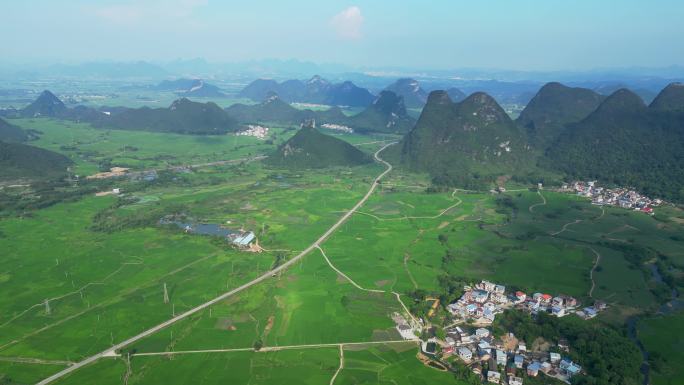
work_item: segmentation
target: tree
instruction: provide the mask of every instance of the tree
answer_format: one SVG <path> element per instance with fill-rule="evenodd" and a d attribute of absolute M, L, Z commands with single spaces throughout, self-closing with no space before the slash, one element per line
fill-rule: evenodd
<path fill-rule="evenodd" d="M 263 346 L 263 341 L 261 339 L 257 339 L 253 344 L 253 348 L 255 351 L 259 351 Z"/>

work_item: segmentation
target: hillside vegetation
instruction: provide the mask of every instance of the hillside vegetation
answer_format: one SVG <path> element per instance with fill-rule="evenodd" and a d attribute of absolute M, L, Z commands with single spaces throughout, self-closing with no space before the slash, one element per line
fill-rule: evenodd
<path fill-rule="evenodd" d="M 273 166 L 289 168 L 322 168 L 334 166 L 356 166 L 372 162 L 370 156 L 343 140 L 323 134 L 311 126 L 304 126 L 291 138 L 283 144 L 267 159 L 267 163 Z"/>

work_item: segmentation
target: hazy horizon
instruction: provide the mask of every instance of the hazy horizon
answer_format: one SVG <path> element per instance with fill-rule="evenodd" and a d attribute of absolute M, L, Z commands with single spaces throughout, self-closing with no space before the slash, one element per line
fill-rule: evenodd
<path fill-rule="evenodd" d="M 669 0 L 659 0 L 646 6 L 641 2 L 630 0 L 614 4 L 602 4 L 585 0 L 570 2 L 550 1 L 542 3 L 528 0 L 513 2 L 500 0 L 475 3 L 441 1 L 425 6 L 415 1 L 398 4 L 387 1 L 360 1 L 352 3 L 340 1 L 230 4 L 209 0 L 71 1 L 66 4 L 37 0 L 23 3 L 2 3 L 0 11 L 7 19 L 0 27 L 0 42 L 3 46 L 5 65 L 21 63 L 41 64 L 110 61 L 126 62 L 139 60 L 160 63 L 179 59 L 204 58 L 212 63 L 243 62 L 271 59 L 287 60 L 295 58 L 303 62 L 328 63 L 351 68 L 420 68 L 432 70 L 460 68 L 475 68 L 538 71 L 581 71 L 641 67 L 665 68 L 684 65 L 684 25 L 679 21 L 684 4 Z"/>

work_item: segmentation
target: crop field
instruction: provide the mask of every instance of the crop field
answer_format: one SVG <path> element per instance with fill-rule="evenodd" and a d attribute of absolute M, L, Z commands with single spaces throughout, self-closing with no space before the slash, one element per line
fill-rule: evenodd
<path fill-rule="evenodd" d="M 249 351 L 218 353 L 201 353 L 168 357 L 162 356 L 135 356 L 130 363 L 129 384 L 159 384 L 172 383 L 185 384 L 189 383 L 209 385 L 214 384 L 294 384 L 328 384 L 339 365 L 338 347 L 300 350 L 288 350 L 273 352 L 257 352 Z M 127 373 L 127 364 L 121 359 L 105 359 L 57 382 L 57 384 L 80 384 L 95 383 L 105 385 L 121 384 Z"/>
<path fill-rule="evenodd" d="M 640 339 L 650 354 L 651 370 L 651 380 L 653 385 L 670 385 L 681 384 L 684 380 L 684 368 L 681 363 L 684 362 L 684 354 L 680 348 L 684 342 L 684 313 L 680 312 L 678 313 L 647 319 L 640 321 L 638 331 Z"/>
<path fill-rule="evenodd" d="M 320 344 L 351 343 L 384 340 L 401 340 L 390 317 L 391 313 L 400 310 L 400 305 L 394 296 L 388 294 L 364 292 L 356 288 L 335 273 L 327 264 L 319 252 L 313 252 L 287 272 L 266 283 L 249 289 L 243 293 L 210 308 L 132 346 L 138 352 L 154 352 L 217 349 L 249 348 L 259 339 L 265 347 Z"/>
<path fill-rule="evenodd" d="M 110 161 L 112 165 L 137 169 L 164 167 L 172 165 L 186 165 L 242 158 L 264 154 L 274 149 L 275 145 L 287 139 L 293 132 L 274 127 L 272 136 L 275 140 L 271 144 L 253 137 L 232 135 L 214 136 L 199 136 L 139 131 L 109 130 L 94 128 L 88 124 L 46 119 L 16 119 L 11 122 L 26 129 L 37 130 L 41 132 L 40 138 L 30 144 L 59 152 L 70 157 L 76 164 L 75 173 L 83 175 L 93 174 L 98 171 L 97 164 L 105 160 Z"/>
<path fill-rule="evenodd" d="M 36 212 L 29 218 L 0 220 L 0 249 L 9 251 L 0 263 L 0 285 L 5 295 L 0 301 L 2 310 L 0 352 L 3 357 L 22 357 L 74 361 L 158 323 L 251 279 L 273 266 L 279 254 L 286 258 L 312 242 L 341 215 L 340 211 L 351 207 L 367 188 L 366 175 L 374 175 L 377 166 L 355 170 L 302 175 L 271 175 L 256 164 L 246 168 L 216 167 L 188 175 L 173 185 L 150 186 L 147 190 L 130 194 L 142 198 L 132 204 L 114 205 L 114 197 L 90 197 L 77 202 L 60 204 Z M 179 229 L 161 227 L 155 224 L 163 214 L 178 212 L 179 208 L 186 214 L 206 222 L 224 223 L 229 220 L 236 226 L 256 230 L 265 252 L 258 254 L 233 251 L 222 241 L 207 237 L 185 234 Z M 165 305 L 162 300 L 164 282 L 168 286 L 170 302 Z M 218 184 L 207 183 L 207 179 L 218 180 Z M 207 280 L 207 273 L 216 278 Z M 101 219 L 93 219 L 102 212 Z"/>
<path fill-rule="evenodd" d="M 678 208 L 660 208 L 655 217 L 620 209 L 594 206 L 575 195 L 520 189 L 497 194 L 459 190 L 428 192 L 427 177 L 396 170 L 380 183 L 376 193 L 326 241 L 286 271 L 133 344 L 125 349 L 134 353 L 129 370 L 123 359 L 105 358 L 65 378 L 59 383 L 140 383 L 181 382 L 199 378 L 201 383 L 291 383 L 293 379 L 306 378 L 306 383 L 327 384 L 339 367 L 339 344 L 343 344 L 346 365 L 337 375 L 335 384 L 456 383 L 452 375 L 426 366 L 416 358 L 417 348 L 412 344 L 381 343 L 400 339 L 389 315 L 402 309 L 414 288 L 438 294 L 441 290 L 439 278 L 446 274 L 466 280 L 488 279 L 525 290 L 574 295 L 584 302 L 602 298 L 612 306 L 605 318 L 622 320 L 638 311 L 657 306 L 648 266 L 655 260 L 635 265 L 629 250 L 654 250 L 680 269 L 684 264 L 684 216 Z M 124 196 L 85 197 L 0 221 L 0 249 L 5 251 L 0 264 L 0 327 L 0 381 L 30 384 L 82 359 L 253 279 L 304 250 L 361 198 L 384 167 L 378 164 L 313 171 L 279 170 L 256 162 L 208 167 L 160 176 L 158 181 L 142 185 L 122 179 L 114 183 L 124 191 Z M 78 172 L 95 172 L 102 159 L 140 169 L 175 164 L 188 164 L 245 157 L 270 150 L 291 131 L 276 130 L 277 141 L 269 145 L 247 137 L 201 137 L 126 131 L 105 131 L 78 124 L 38 119 L 17 121 L 23 126 L 44 132 L 35 144 L 67 154 L 78 163 Z M 158 224 L 166 216 L 256 232 L 263 253 L 238 252 L 221 239 L 185 233 L 173 225 Z M 393 136 L 338 135 L 370 153 Z M 228 349 L 224 352 L 154 355 L 159 352 Z M 273 351 L 269 348 L 320 344 L 324 346 Z M 138 150 L 121 153 L 130 140 Z M 164 284 L 168 287 L 169 303 L 163 303 Z M 643 337 L 657 342 L 658 336 L 649 337 L 644 325 Z M 260 352 L 251 351 L 255 343 L 264 347 Z M 190 145 L 198 151 L 180 151 Z"/>

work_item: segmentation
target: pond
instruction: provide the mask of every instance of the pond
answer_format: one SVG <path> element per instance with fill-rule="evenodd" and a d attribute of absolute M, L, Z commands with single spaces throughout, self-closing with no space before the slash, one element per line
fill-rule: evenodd
<path fill-rule="evenodd" d="M 232 234 L 238 234 L 240 232 L 229 229 L 217 224 L 203 223 L 194 223 L 186 221 L 177 221 L 165 219 L 160 220 L 160 224 L 173 224 L 189 233 L 202 235 L 206 235 L 220 237 L 224 238 Z"/>

